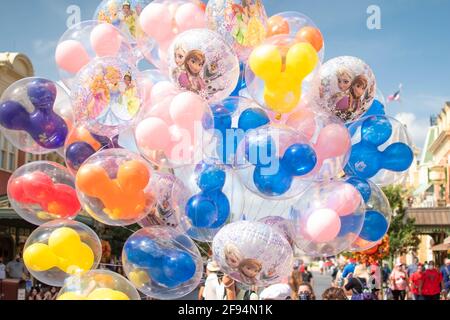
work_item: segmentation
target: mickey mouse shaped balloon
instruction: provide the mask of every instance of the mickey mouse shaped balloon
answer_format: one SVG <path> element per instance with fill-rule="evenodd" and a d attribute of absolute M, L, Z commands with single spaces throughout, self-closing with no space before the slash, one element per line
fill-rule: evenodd
<path fill-rule="evenodd" d="M 26 78 L 13 83 L 3 94 L 0 100 L 0 127 L 2 132 L 11 143 L 17 148 L 29 153 L 38 154 L 43 154 L 53 152 L 63 147 L 68 134 L 69 128 L 72 123 L 72 110 L 69 96 L 61 86 L 49 80 L 41 78 Z"/>
<path fill-rule="evenodd" d="M 352 149 L 349 161 L 345 169 L 348 175 L 371 180 L 377 184 L 383 186 L 400 182 L 405 176 L 407 171 L 413 162 L 414 156 L 411 146 L 411 140 L 404 125 L 397 120 L 388 116 L 378 115 L 364 118 L 350 125 L 349 130 L 352 135 Z"/>

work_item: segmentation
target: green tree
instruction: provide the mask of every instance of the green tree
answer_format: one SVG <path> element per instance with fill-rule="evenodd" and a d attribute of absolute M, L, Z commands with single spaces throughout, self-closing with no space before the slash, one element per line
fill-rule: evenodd
<path fill-rule="evenodd" d="M 384 188 L 383 190 L 390 203 L 393 213 L 389 230 L 388 232 L 389 238 L 390 251 L 389 255 L 391 264 L 394 262 L 395 257 L 417 249 L 420 242 L 419 235 L 415 225 L 415 220 L 408 217 L 406 211 L 404 204 L 407 197 L 407 191 L 400 185 L 395 186 L 389 186 Z"/>

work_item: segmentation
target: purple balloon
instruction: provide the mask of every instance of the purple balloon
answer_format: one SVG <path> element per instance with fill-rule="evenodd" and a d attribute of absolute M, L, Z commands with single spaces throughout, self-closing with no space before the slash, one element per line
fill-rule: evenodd
<path fill-rule="evenodd" d="M 64 119 L 54 112 L 53 108 L 56 98 L 57 90 L 55 84 L 49 80 L 37 79 L 27 84 L 27 92 L 29 99 L 36 109 L 30 114 L 23 105 L 15 101 L 6 101 L 0 105 L 0 125 L 11 130 L 22 130 L 27 132 L 40 147 L 47 149 L 57 149 L 63 147 L 68 133 L 68 128 Z"/>

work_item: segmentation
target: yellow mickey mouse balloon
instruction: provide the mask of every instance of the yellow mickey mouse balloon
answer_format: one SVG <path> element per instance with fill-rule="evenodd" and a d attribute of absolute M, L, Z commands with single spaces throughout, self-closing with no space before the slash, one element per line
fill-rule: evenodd
<path fill-rule="evenodd" d="M 88 295 L 87 299 L 90 300 L 130 300 L 128 296 L 125 293 L 107 288 L 98 288 Z"/>
<path fill-rule="evenodd" d="M 65 279 L 71 275 L 87 271 L 97 266 L 101 257 L 101 243 L 95 232 L 83 224 L 75 221 L 57 220 L 45 224 L 34 231 L 30 236 L 25 244 L 23 256 L 25 265 L 32 275 L 40 281 L 46 284 L 54 286 L 62 286 Z"/>
<path fill-rule="evenodd" d="M 291 113 L 300 103 L 302 96 L 302 87 L 304 79 L 313 72 L 319 62 L 319 57 L 317 52 L 311 44 L 306 42 L 301 42 L 285 37 L 279 38 L 274 39 L 269 39 L 269 42 L 254 49 L 249 58 L 249 62 L 248 69 L 246 73 L 246 80 L 250 92 L 254 99 L 279 115 Z M 263 93 L 261 94 L 261 86 L 263 86 Z"/>

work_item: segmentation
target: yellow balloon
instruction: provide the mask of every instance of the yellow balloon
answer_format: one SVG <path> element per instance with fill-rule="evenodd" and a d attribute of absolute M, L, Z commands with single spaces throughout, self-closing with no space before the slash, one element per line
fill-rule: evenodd
<path fill-rule="evenodd" d="M 87 300 L 86 297 L 83 296 L 79 294 L 72 292 L 66 292 L 58 297 L 57 300 Z"/>
<path fill-rule="evenodd" d="M 76 251 L 80 248 L 81 240 L 79 234 L 74 230 L 70 228 L 66 227 L 62 227 L 57 229 L 52 232 L 48 240 L 48 244 L 51 250 L 59 257 L 63 259 L 71 260 L 71 258 L 77 255 Z"/>
<path fill-rule="evenodd" d="M 315 68 L 319 62 L 319 58 L 317 52 L 311 44 L 306 42 L 304 43 L 298 43 L 292 46 L 289 50 L 286 57 L 286 68 L 285 73 L 297 81 L 301 81 L 309 75 Z"/>
<path fill-rule="evenodd" d="M 139 271 L 134 271 L 130 272 L 128 277 L 133 284 L 137 287 L 139 288 L 145 285 L 150 282 L 150 279 L 147 273 L 148 272 L 146 272 L 142 270 L 137 270 Z"/>
<path fill-rule="evenodd" d="M 122 292 L 114 290 L 107 288 L 98 288 L 91 292 L 88 296 L 88 300 L 130 300 L 128 296 Z"/>
<path fill-rule="evenodd" d="M 283 63 L 281 54 L 277 46 L 273 45 L 262 45 L 253 50 L 249 58 L 249 64 L 251 69 L 255 74 L 258 77 L 267 82 L 274 81 L 278 78 L 281 72 Z"/>
<path fill-rule="evenodd" d="M 298 105 L 300 101 L 301 97 L 301 84 L 297 81 L 293 81 L 292 77 L 285 73 L 283 73 L 279 78 L 277 82 L 273 83 L 266 83 L 264 94 L 264 99 L 268 107 L 274 111 L 281 114 L 289 113 L 293 111 Z"/>
<path fill-rule="evenodd" d="M 58 265 L 58 258 L 51 250 L 48 245 L 41 243 L 35 243 L 25 248 L 23 256 L 25 265 L 29 269 L 35 271 L 46 271 Z"/>

